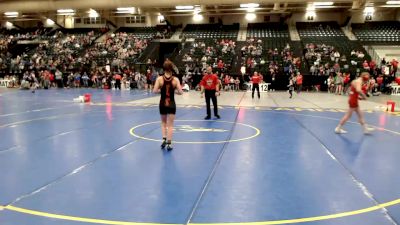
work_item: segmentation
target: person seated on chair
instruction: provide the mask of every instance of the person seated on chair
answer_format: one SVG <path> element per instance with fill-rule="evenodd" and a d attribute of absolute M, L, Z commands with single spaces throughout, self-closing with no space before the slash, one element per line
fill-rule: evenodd
<path fill-rule="evenodd" d="M 232 92 L 235 88 L 235 79 L 232 77 L 230 77 L 230 83 L 229 81 L 230 86 L 230 90 L 232 90 Z"/>

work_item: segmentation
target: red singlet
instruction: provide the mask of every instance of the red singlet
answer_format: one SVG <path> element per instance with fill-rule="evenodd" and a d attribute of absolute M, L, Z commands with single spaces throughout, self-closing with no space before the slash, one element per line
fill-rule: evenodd
<path fill-rule="evenodd" d="M 356 90 L 356 89 L 352 84 L 349 94 L 349 102 L 348 100 L 350 108 L 357 108 L 359 106 L 358 103 L 359 94 Z"/>

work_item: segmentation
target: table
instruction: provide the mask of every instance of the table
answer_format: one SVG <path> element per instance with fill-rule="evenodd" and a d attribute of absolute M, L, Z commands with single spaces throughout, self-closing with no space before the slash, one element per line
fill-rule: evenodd
<path fill-rule="evenodd" d="M 12 80 L 0 80 L 0 88 L 7 88 L 10 82 L 12 82 Z"/>
<path fill-rule="evenodd" d="M 268 92 L 269 90 L 269 85 L 271 85 L 271 83 L 261 83 L 259 84 L 260 92 Z M 248 87 L 247 91 L 251 92 L 252 90 L 252 86 L 253 86 L 251 82 L 249 82 L 248 84 L 247 82 L 247 87 Z"/>
<path fill-rule="evenodd" d="M 392 88 L 391 96 L 392 95 L 400 95 L 400 85 L 395 85 L 391 86 Z"/>

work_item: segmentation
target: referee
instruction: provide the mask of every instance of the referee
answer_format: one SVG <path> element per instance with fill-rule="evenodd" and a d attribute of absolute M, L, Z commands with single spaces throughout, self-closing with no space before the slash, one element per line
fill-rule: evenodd
<path fill-rule="evenodd" d="M 220 87 L 219 82 L 217 75 L 212 73 L 212 68 L 210 65 L 207 69 L 207 73 L 203 76 L 203 78 L 200 83 L 201 87 L 201 97 L 203 97 L 203 93 L 205 93 L 205 96 L 207 108 L 207 115 L 204 120 L 208 120 L 211 119 L 210 99 L 212 100 L 214 108 L 214 116 L 218 119 L 220 119 L 218 112 L 217 97 L 219 94 Z"/>

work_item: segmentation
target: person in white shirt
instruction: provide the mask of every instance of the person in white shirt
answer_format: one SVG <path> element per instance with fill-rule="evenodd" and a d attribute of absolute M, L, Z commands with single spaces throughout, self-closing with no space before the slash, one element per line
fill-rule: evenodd
<path fill-rule="evenodd" d="M 188 84 L 185 82 L 183 82 L 183 85 L 182 90 L 186 92 L 189 92 L 190 88 Z"/>
<path fill-rule="evenodd" d="M 246 68 L 244 64 L 241 66 L 241 67 L 240 71 L 242 75 L 245 75 L 246 73 Z"/>

